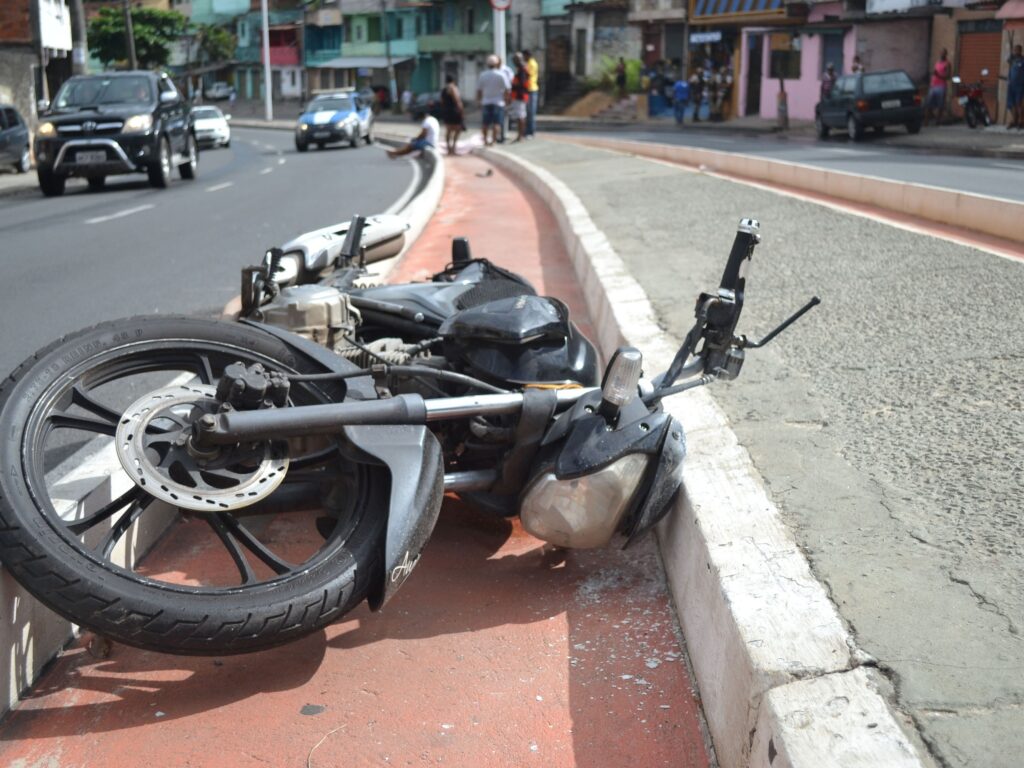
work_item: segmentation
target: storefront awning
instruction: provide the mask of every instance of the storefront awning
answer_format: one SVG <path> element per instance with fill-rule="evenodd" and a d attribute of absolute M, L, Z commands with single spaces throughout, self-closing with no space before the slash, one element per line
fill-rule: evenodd
<path fill-rule="evenodd" d="M 389 66 L 387 57 L 363 56 L 365 57 L 354 56 L 346 57 L 342 56 L 316 65 L 314 68 L 323 69 L 385 69 Z M 412 60 L 412 57 L 393 57 L 391 59 L 391 64 L 395 66 Z"/>
<path fill-rule="evenodd" d="M 995 18 L 1000 19 L 1024 19 L 1024 0 L 1007 0 L 1001 8 L 995 13 Z"/>
<path fill-rule="evenodd" d="M 693 20 L 696 21 L 700 19 L 709 20 L 709 17 L 728 17 L 744 15 L 764 14 L 783 11 L 783 0 L 696 0 L 694 7 Z"/>

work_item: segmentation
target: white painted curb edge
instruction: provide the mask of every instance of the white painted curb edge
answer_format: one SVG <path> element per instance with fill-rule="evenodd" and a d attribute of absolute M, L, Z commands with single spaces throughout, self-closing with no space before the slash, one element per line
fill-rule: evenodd
<path fill-rule="evenodd" d="M 688 438 L 683 495 L 659 529 L 660 547 L 718 759 L 723 768 L 765 767 L 778 768 L 878 768 L 919 768 L 926 765 L 911 724 L 889 706 L 885 678 L 875 670 L 861 665 L 863 658 L 767 494 L 745 448 L 739 444 L 724 414 L 707 391 L 698 389 L 666 403 L 666 409 L 684 424 Z M 553 212 L 582 286 L 605 358 L 623 342 L 643 351 L 649 372 L 667 368 L 678 344 L 661 330 L 646 295 L 574 193 L 550 172 L 503 150 L 491 149 L 482 155 L 524 182 Z"/>

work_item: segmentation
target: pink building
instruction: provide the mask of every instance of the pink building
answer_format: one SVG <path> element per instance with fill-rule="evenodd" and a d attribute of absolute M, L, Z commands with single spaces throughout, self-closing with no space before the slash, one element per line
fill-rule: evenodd
<path fill-rule="evenodd" d="M 813 120 L 815 107 L 820 97 L 822 78 L 827 64 L 832 62 L 838 75 L 849 73 L 854 57 L 858 55 L 865 71 L 873 71 L 897 68 L 906 70 L 914 80 L 924 86 L 928 70 L 929 36 L 929 18 L 894 18 L 888 15 L 868 20 L 844 21 L 842 2 L 811 4 L 806 22 L 798 26 L 749 28 L 743 29 L 740 53 L 738 112 L 744 115 L 758 114 L 765 119 L 776 119 L 780 74 L 784 80 L 790 119 Z"/>

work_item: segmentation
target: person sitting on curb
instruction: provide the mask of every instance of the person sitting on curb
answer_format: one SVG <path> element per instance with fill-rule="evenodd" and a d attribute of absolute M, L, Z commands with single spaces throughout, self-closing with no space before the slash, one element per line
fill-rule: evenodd
<path fill-rule="evenodd" d="M 386 151 L 391 160 L 417 151 L 422 152 L 429 148 L 436 148 L 440 130 L 438 120 L 430 115 L 422 108 L 418 108 L 413 111 L 412 116 L 413 121 L 421 123 L 421 131 L 403 147 Z"/>

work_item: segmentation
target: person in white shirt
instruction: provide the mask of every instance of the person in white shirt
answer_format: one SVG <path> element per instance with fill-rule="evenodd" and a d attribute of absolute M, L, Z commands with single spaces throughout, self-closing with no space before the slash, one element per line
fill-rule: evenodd
<path fill-rule="evenodd" d="M 422 152 L 427 149 L 434 149 L 437 145 L 440 129 L 437 119 L 427 113 L 422 109 L 415 109 L 412 116 L 414 121 L 420 123 L 421 132 L 404 146 L 398 149 L 388 150 L 387 154 L 392 159 L 418 151 Z"/>
<path fill-rule="evenodd" d="M 506 80 L 499 68 L 499 58 L 493 54 L 487 57 L 487 70 L 480 74 L 478 81 L 477 100 L 482 107 L 483 137 L 485 146 L 491 145 L 498 139 L 500 128 L 504 118 L 504 108 L 510 85 Z"/>

